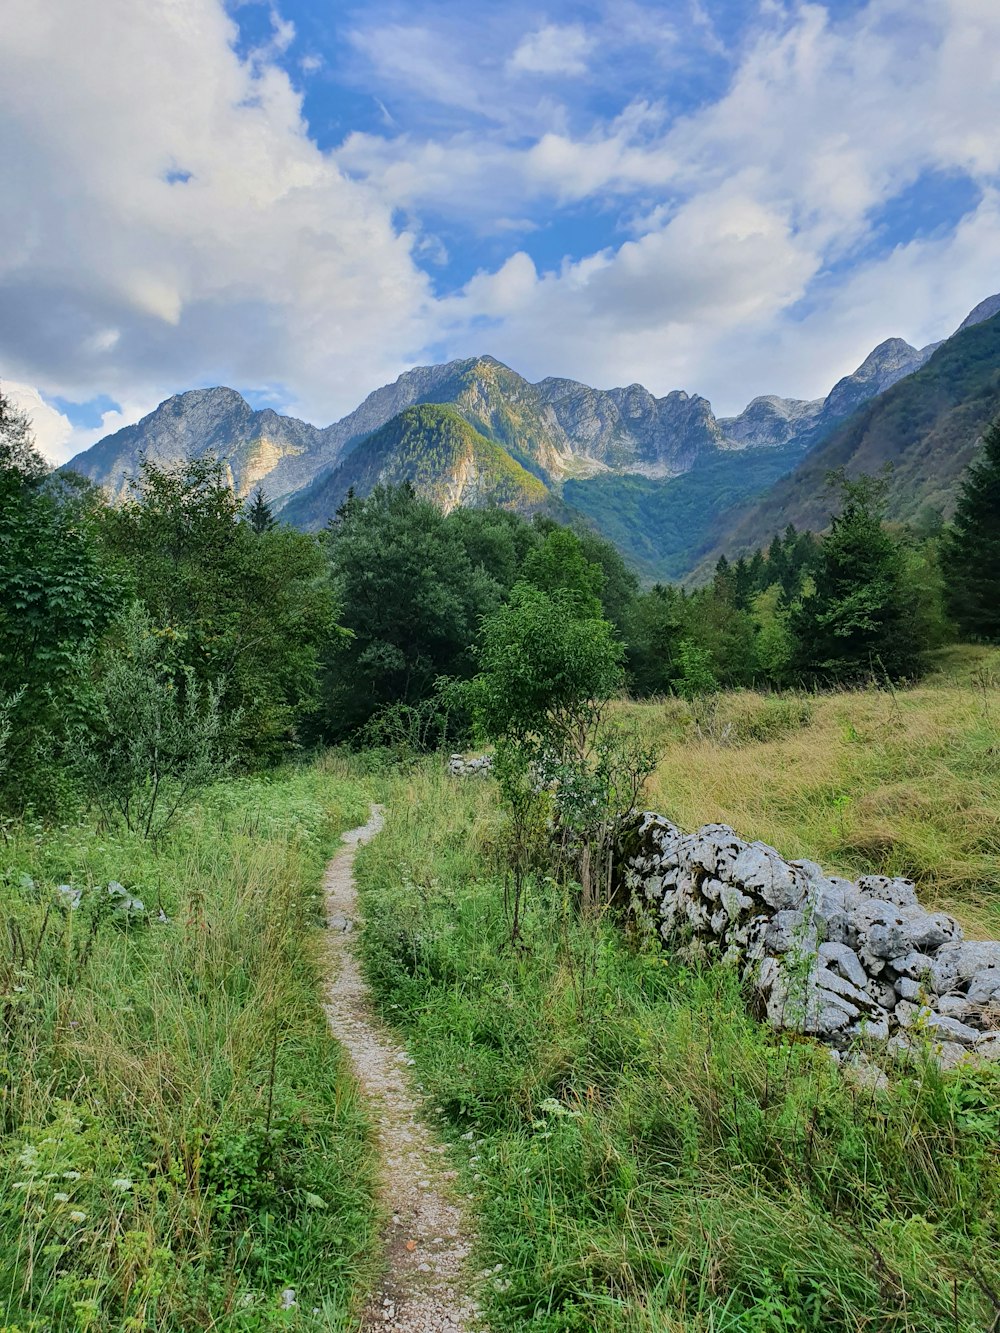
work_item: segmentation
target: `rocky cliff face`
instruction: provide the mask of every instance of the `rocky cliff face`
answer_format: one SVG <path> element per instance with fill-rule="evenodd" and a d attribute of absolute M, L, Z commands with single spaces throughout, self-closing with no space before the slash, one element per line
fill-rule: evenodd
<path fill-rule="evenodd" d="M 783 446 L 801 439 L 804 449 L 818 431 L 917 366 L 922 355 L 900 340 L 891 340 L 876 351 L 824 401 L 810 403 L 770 396 L 757 398 L 737 417 L 717 420 L 707 399 L 678 390 L 658 398 L 638 384 L 603 391 L 572 380 L 549 378 L 534 385 L 492 357 L 477 357 L 413 369 L 374 392 L 343 419 L 323 429 L 270 410 L 255 411 L 236 391 L 224 387 L 191 391 L 172 397 L 137 424 L 116 432 L 74 459 L 69 466 L 121 496 L 144 456 L 161 466 L 213 452 L 226 466 L 235 490 L 245 495 L 259 482 L 279 505 L 330 472 L 362 441 L 408 408 L 427 403 L 451 404 L 480 433 L 504 446 L 514 459 L 553 484 L 610 471 L 663 479 L 684 474 L 721 450 Z"/>
<path fill-rule="evenodd" d="M 161 466 L 177 463 L 187 457 L 214 454 L 224 465 L 236 493 L 246 496 L 258 482 L 265 482 L 269 494 L 276 499 L 295 490 L 312 477 L 315 461 L 321 452 L 324 432 L 307 423 L 280 415 L 271 410 L 254 411 L 236 391 L 223 387 L 185 392 L 166 401 L 146 418 L 101 440 L 89 450 L 73 459 L 69 466 L 106 488 L 115 499 L 125 494 L 144 457 Z"/>
<path fill-rule="evenodd" d="M 937 344 L 918 350 L 901 339 L 891 338 L 876 347 L 853 374 L 845 377 L 836 384 L 823 405 L 823 415 L 831 422 L 841 419 L 906 376 L 916 371 L 926 362 Z"/>

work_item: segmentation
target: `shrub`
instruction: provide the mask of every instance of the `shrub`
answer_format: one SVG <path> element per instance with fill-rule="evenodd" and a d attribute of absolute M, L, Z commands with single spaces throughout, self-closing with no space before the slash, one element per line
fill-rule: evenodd
<path fill-rule="evenodd" d="M 135 603 L 125 614 L 94 665 L 83 721 L 77 730 L 73 747 L 74 764 L 86 792 L 109 822 L 120 818 L 130 831 L 148 837 L 161 835 L 184 800 L 201 787 L 220 776 L 226 766 L 223 756 L 223 730 L 217 689 L 199 686 L 191 669 L 174 661 L 169 634 L 155 630 L 145 609 Z"/>

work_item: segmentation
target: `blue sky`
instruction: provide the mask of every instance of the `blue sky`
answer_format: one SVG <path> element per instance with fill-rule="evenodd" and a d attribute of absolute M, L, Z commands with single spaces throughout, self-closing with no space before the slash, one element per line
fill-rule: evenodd
<path fill-rule="evenodd" d="M 373 0 L 363 6 L 329 0 L 46 0 L 10 0 L 0 68 L 0 128 L 12 146 L 0 212 L 0 378 L 33 413 L 41 442 L 53 458 L 63 458 L 184 388 L 223 382 L 252 400 L 326 423 L 412 364 L 488 351 L 532 378 L 558 373 L 603 386 L 640 381 L 659 394 L 679 387 L 708 396 L 720 414 L 736 411 L 758 392 L 817 397 L 888 335 L 921 344 L 945 336 L 981 298 L 1000 289 L 1000 7 L 992 0 L 715 0 L 480 3 L 476 0 Z"/>

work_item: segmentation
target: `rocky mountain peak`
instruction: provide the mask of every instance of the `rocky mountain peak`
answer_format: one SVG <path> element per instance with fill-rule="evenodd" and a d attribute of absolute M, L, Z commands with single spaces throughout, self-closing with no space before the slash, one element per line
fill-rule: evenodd
<path fill-rule="evenodd" d="M 961 324 L 956 332 L 961 332 L 967 328 L 991 318 L 1000 312 L 1000 294 L 996 294 L 985 299 L 975 307 Z"/>

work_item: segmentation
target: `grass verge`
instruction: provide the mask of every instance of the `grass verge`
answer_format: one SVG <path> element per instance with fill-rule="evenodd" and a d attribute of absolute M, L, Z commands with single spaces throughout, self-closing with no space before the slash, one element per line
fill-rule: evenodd
<path fill-rule="evenodd" d="M 358 785 L 315 768 L 217 786 L 156 845 L 75 825 L 54 830 L 27 824 L 8 830 L 0 892 L 6 923 L 0 960 L 0 1035 L 4 1040 L 0 1138 L 0 1323 L 12 1330 L 349 1328 L 355 1291 L 369 1272 L 373 1238 L 372 1165 L 365 1120 L 339 1049 L 328 1034 L 321 1006 L 315 949 L 321 872 L 339 832 L 367 816 Z M 284 1289 L 294 1288 L 296 1304 L 281 1309 Z M 125 900 L 141 898 L 145 913 Z"/>
<path fill-rule="evenodd" d="M 930 1065 L 894 1078 L 888 1093 L 847 1080 L 820 1046 L 780 1039 L 751 1018 L 731 972 L 682 967 L 642 932 L 625 933 L 616 922 L 581 920 L 571 888 L 546 880 L 532 886 L 522 948 L 510 948 L 501 873 L 492 854 L 499 818 L 492 782 L 454 781 L 430 766 L 394 784 L 385 832 L 359 856 L 358 871 L 368 919 L 363 939 L 367 971 L 383 1013 L 405 1035 L 430 1102 L 452 1142 L 483 1219 L 480 1250 L 490 1328 L 550 1333 L 590 1330 L 657 1333 L 820 1333 L 982 1333 L 1000 1317 L 1000 1071 L 942 1075 Z"/>

